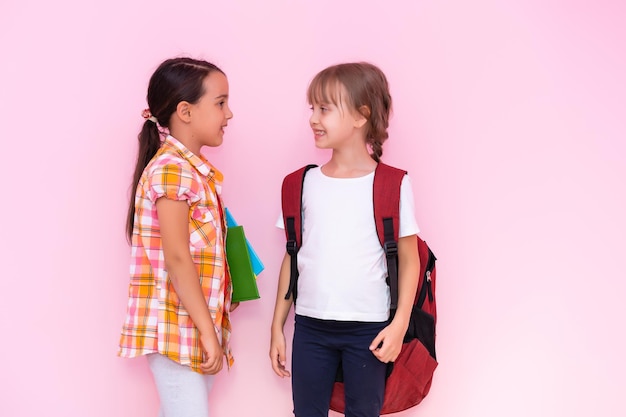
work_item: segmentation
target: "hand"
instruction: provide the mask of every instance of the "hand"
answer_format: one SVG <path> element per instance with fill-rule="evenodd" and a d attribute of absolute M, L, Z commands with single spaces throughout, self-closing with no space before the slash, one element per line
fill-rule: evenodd
<path fill-rule="evenodd" d="M 379 333 L 372 342 L 369 348 L 376 357 L 379 360 L 384 363 L 392 362 L 396 360 L 401 351 L 405 330 L 392 322 L 382 330 Z"/>
<path fill-rule="evenodd" d="M 200 367 L 203 373 L 212 375 L 217 373 L 222 369 L 224 353 L 222 348 L 217 339 L 215 333 L 205 335 L 201 335 L 200 339 L 204 353 L 204 360 Z"/>
<path fill-rule="evenodd" d="M 229 311 L 232 312 L 240 305 L 240 302 L 234 302 L 236 303 L 231 303 Z"/>
<path fill-rule="evenodd" d="M 283 331 L 275 333 L 277 334 L 272 333 L 271 343 L 270 350 L 270 358 L 274 372 L 281 378 L 290 377 L 290 372 L 286 370 L 286 344 L 285 339 Z"/>

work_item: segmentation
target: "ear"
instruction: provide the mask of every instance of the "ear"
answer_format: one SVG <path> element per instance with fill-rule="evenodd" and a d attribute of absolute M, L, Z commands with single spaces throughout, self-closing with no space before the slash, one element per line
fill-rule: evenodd
<path fill-rule="evenodd" d="M 363 105 L 355 112 L 355 127 L 360 128 L 364 126 L 368 121 L 371 114 L 370 110 L 367 106 Z"/>
<path fill-rule="evenodd" d="M 175 115 L 184 123 L 189 123 L 191 120 L 191 104 L 185 101 L 182 101 L 177 104 Z"/>

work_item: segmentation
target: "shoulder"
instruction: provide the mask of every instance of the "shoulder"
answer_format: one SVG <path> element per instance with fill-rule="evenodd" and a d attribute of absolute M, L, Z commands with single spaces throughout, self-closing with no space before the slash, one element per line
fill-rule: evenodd
<path fill-rule="evenodd" d="M 309 165 L 304 166 L 292 172 L 285 176 L 284 181 L 287 181 L 295 179 L 301 178 L 306 174 L 310 172 L 313 172 L 320 169 L 317 165 L 313 164 L 309 164 Z"/>
<path fill-rule="evenodd" d="M 378 173 L 389 174 L 394 174 L 399 176 L 402 175 L 407 174 L 407 170 L 396 167 L 381 162 L 377 164 L 376 172 Z"/>
<path fill-rule="evenodd" d="M 166 153 L 159 154 L 150 162 L 146 168 L 145 173 L 148 178 L 167 176 L 178 176 L 188 178 L 193 177 L 193 168 L 189 162 L 176 153 L 164 152 Z"/>
<path fill-rule="evenodd" d="M 377 166 L 375 171 L 375 175 L 379 182 L 387 184 L 392 184 L 400 182 L 407 174 L 406 170 L 385 164 L 381 162 Z"/>
<path fill-rule="evenodd" d="M 391 193 L 391 197 L 395 199 L 393 194 L 397 193 L 404 178 L 407 174 L 406 170 L 401 169 L 382 163 L 378 163 L 375 171 L 374 186 L 375 193 L 387 195 L 387 194 Z"/>
<path fill-rule="evenodd" d="M 152 169 L 158 169 L 167 166 L 186 168 L 190 164 L 177 153 L 164 151 L 166 152 L 161 152 L 156 155 L 153 160 L 149 163 L 148 167 Z"/>
<path fill-rule="evenodd" d="M 312 173 L 314 176 L 317 170 L 318 171 L 321 169 L 316 165 L 311 164 L 300 168 L 297 170 L 290 173 L 284 177 L 282 185 L 283 192 L 288 192 L 294 189 L 299 190 L 301 189 L 304 179 L 306 174 L 306 178 L 310 178 Z"/>
<path fill-rule="evenodd" d="M 199 175 L 188 161 L 175 153 L 164 152 L 156 156 L 145 169 L 144 174 L 144 188 L 146 188 L 149 198 L 155 201 L 162 196 L 166 196 L 171 199 L 178 200 L 185 198 L 195 201 L 199 199 L 203 191 L 202 181 Z"/>

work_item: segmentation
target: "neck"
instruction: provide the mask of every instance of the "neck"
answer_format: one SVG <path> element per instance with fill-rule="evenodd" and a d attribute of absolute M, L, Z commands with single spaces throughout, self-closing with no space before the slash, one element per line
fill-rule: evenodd
<path fill-rule="evenodd" d="M 364 176 L 374 171 L 377 165 L 368 152 L 366 146 L 359 150 L 349 149 L 334 149 L 331 158 L 327 163 L 323 165 L 322 170 L 325 175 L 333 177 L 347 178 Z"/>
<path fill-rule="evenodd" d="M 196 155 L 200 156 L 200 151 L 202 146 L 197 143 L 189 134 L 182 129 L 170 129 L 170 134 L 176 139 L 180 142 L 188 149 Z"/>

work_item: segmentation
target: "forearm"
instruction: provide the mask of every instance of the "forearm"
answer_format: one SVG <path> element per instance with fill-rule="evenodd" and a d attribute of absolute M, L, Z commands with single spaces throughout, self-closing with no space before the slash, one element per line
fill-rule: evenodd
<path fill-rule="evenodd" d="M 196 267 L 191 257 L 180 254 L 172 257 L 173 259 L 166 259 L 166 267 L 169 278 L 174 288 L 179 299 L 191 318 L 194 324 L 203 335 L 215 334 L 214 323 L 209 310 L 208 305 L 202 290 Z"/>
<path fill-rule="evenodd" d="M 282 331 L 284 324 L 293 303 L 293 294 L 289 299 L 285 300 L 285 295 L 289 289 L 290 279 L 290 255 L 285 254 L 280 270 L 273 319 L 271 328 L 272 332 L 277 331 Z"/>
<path fill-rule="evenodd" d="M 398 268 L 398 306 L 393 321 L 400 325 L 405 329 L 408 327 L 410 317 L 419 281 L 420 262 L 417 247 L 417 239 L 415 235 L 399 238 L 398 247 L 398 257 L 399 261 Z"/>
<path fill-rule="evenodd" d="M 165 264 L 168 276 L 181 303 L 202 335 L 215 337 L 215 330 L 206 299 L 203 294 L 197 270 L 190 253 L 189 244 L 189 207 L 186 201 L 178 201 L 159 198 L 156 203 L 157 213 L 159 219 Z"/>

